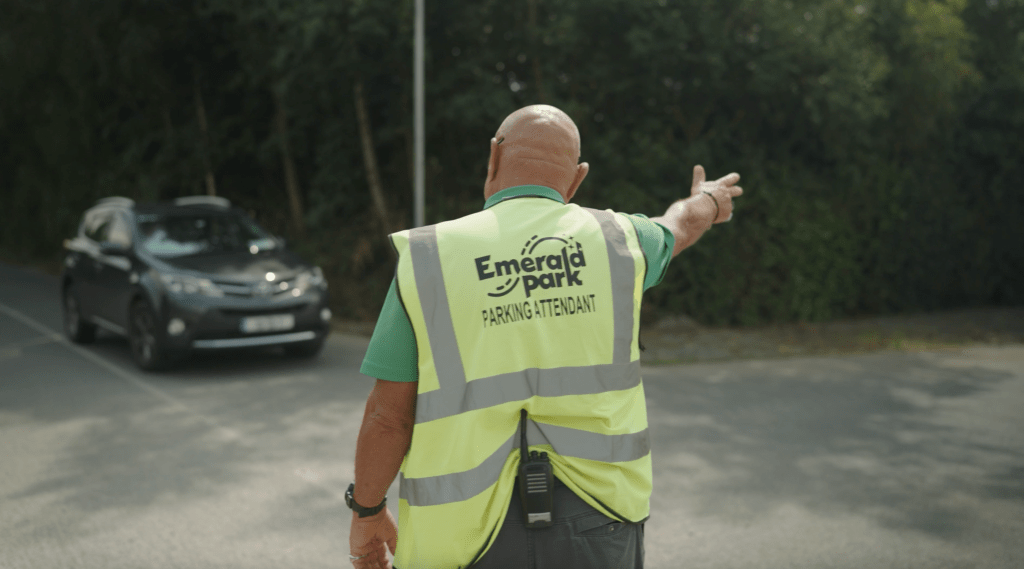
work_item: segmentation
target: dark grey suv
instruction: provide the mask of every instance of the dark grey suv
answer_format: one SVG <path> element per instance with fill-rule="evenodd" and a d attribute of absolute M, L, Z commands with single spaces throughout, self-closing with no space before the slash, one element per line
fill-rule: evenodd
<path fill-rule="evenodd" d="M 85 212 L 76 237 L 64 242 L 67 250 L 61 281 L 65 333 L 77 343 L 92 342 L 98 327 L 128 337 L 136 364 L 147 370 L 164 368 L 182 360 L 192 350 L 281 345 L 292 355 L 311 357 L 319 353 L 329 332 L 330 313 L 326 282 L 319 267 L 309 265 L 284 247 L 284 241 L 267 232 L 224 198 L 197 196 L 178 199 L 171 203 L 137 204 L 126 198 L 106 198 Z"/>

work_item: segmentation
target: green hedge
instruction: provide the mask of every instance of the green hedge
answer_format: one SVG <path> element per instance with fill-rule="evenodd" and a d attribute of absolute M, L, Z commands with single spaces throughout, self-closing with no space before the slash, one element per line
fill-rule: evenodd
<path fill-rule="evenodd" d="M 583 139 L 583 158 L 593 166 L 577 200 L 585 205 L 655 215 L 688 192 L 693 164 L 702 163 L 712 177 L 740 171 L 746 193 L 738 202 L 734 222 L 716 227 L 672 264 L 664 283 L 648 294 L 649 313 L 685 313 L 705 323 L 751 324 L 979 305 L 1016 305 L 1022 301 L 1024 233 L 1021 229 L 1024 131 L 1024 0 L 881 0 L 859 4 L 821 0 L 544 0 L 427 2 L 427 220 L 433 223 L 478 210 L 490 136 L 507 113 L 536 101 L 558 105 L 576 119 Z M 60 259 L 60 241 L 72 233 L 82 210 L 104 195 L 158 200 L 202 192 L 207 160 L 223 194 L 326 268 L 339 315 L 374 319 L 393 272 L 391 254 L 369 197 L 353 97 L 355 83 L 362 81 L 386 199 L 394 225 L 411 223 L 411 2 L 407 0 L 292 3 L 229 0 L 129 1 L 44 0 L 0 3 L 0 191 L 4 198 L 0 256 L 17 260 Z M 283 101 L 304 204 L 305 236 L 290 227 L 273 93 Z M 205 137 L 196 115 L 200 97 L 209 123 Z"/>

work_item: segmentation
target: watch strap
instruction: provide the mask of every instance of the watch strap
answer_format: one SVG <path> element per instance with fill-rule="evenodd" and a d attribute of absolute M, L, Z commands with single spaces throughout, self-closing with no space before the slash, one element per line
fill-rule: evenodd
<path fill-rule="evenodd" d="M 368 517 L 376 514 L 383 510 L 386 504 L 387 497 L 385 496 L 381 503 L 373 507 L 365 507 L 358 504 L 354 498 L 354 482 L 351 483 L 346 492 L 345 497 L 346 503 L 350 509 L 357 513 L 360 518 Z"/>

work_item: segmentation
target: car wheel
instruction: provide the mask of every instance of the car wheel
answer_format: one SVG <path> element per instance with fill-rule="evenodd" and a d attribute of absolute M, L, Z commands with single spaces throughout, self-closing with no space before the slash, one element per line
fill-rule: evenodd
<path fill-rule="evenodd" d="M 70 283 L 64 288 L 63 299 L 63 315 L 64 331 L 67 337 L 73 342 L 82 344 L 94 342 L 96 333 L 96 326 L 86 321 L 82 318 L 79 299 L 75 285 Z"/>
<path fill-rule="evenodd" d="M 147 301 L 139 300 L 132 305 L 130 313 L 129 332 L 128 336 L 133 358 L 138 366 L 144 370 L 151 371 L 165 369 L 177 361 L 176 354 L 168 350 L 164 344 L 161 335 L 161 328 L 156 315 Z"/>
<path fill-rule="evenodd" d="M 319 337 L 317 339 L 289 344 L 283 345 L 286 355 L 301 358 L 314 358 L 320 353 L 324 345 L 326 337 Z"/>

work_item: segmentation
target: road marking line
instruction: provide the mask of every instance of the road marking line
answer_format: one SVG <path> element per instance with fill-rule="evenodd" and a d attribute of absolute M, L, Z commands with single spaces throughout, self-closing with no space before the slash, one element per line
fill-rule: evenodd
<path fill-rule="evenodd" d="M 88 360 L 98 365 L 139 388 L 159 398 L 176 408 L 196 418 L 225 435 L 228 439 L 242 443 L 250 447 L 254 446 L 249 439 L 239 432 L 224 425 L 196 411 L 180 400 L 146 382 L 119 366 L 106 360 L 94 353 L 70 342 L 67 338 L 39 322 L 0 302 L 0 311 L 5 313 L 43 334 L 52 341 L 64 345 Z M 295 471 L 296 477 L 322 489 L 338 500 L 344 501 L 344 493 L 339 491 L 316 478 L 310 477 L 305 472 Z"/>
<path fill-rule="evenodd" d="M 58 342 L 64 339 L 62 335 L 54 333 L 55 334 L 47 334 L 28 340 L 0 346 L 0 350 L 6 350 L 19 351 L 23 348 L 46 344 L 54 342 Z"/>
<path fill-rule="evenodd" d="M 0 361 L 17 358 L 23 356 L 23 350 L 27 348 L 61 341 L 64 338 L 58 334 L 51 334 L 38 337 L 31 340 L 0 346 Z"/>
<path fill-rule="evenodd" d="M 57 336 L 57 342 L 71 349 L 83 357 L 104 368 L 119 377 L 199 419 L 225 434 L 230 438 L 239 440 L 243 438 L 239 433 L 202 414 L 195 411 L 183 402 L 161 390 L 149 384 L 117 365 L 106 360 L 92 352 L 70 342 L 66 338 L 31 318 L 12 308 L 0 303 L 0 310 L 43 333 L 49 336 Z"/>

